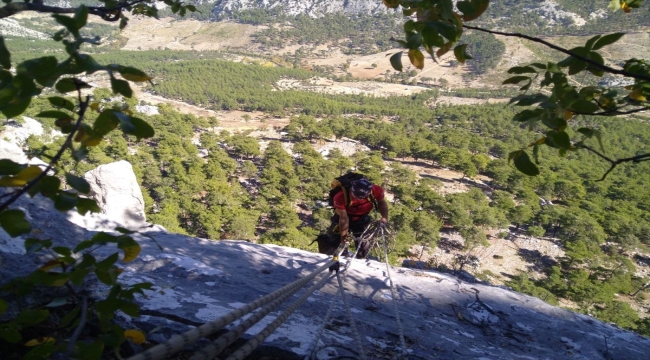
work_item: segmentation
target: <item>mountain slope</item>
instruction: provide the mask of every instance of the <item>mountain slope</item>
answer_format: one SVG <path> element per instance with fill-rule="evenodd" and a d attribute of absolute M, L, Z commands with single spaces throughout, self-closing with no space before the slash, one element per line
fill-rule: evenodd
<path fill-rule="evenodd" d="M 390 267 L 390 276 L 394 282 L 398 296 L 396 303 L 410 357 L 421 359 L 470 359 L 485 358 L 530 359 L 640 359 L 650 352 L 650 339 L 601 322 L 590 317 L 548 305 L 540 300 L 502 288 L 467 282 L 446 274 Z M 136 261 L 123 265 L 124 271 L 120 277 L 124 283 L 153 282 L 155 288 L 139 298 L 144 316 L 137 318 L 121 316 L 118 321 L 126 326 L 143 330 L 151 343 L 162 342 L 197 325 L 213 320 L 311 273 L 327 261 L 326 256 L 283 246 L 254 244 L 243 241 L 213 241 L 157 231 L 138 238 L 142 251 Z M 399 330 L 385 264 L 374 261 L 353 260 L 343 285 L 367 356 L 372 359 L 389 359 L 400 353 Z M 349 348 L 356 349 L 353 330 L 337 292 L 336 280 L 330 279 L 323 288 L 315 293 L 265 341 L 263 355 L 278 354 L 271 359 L 298 359 L 304 357 L 323 321 L 324 312 L 334 301 L 333 320 L 320 338 L 324 344 L 318 359 L 329 359 L 344 356 Z M 21 200 L 19 206 L 29 211 L 34 227 L 43 231 L 38 236 L 50 238 L 58 245 L 73 246 L 92 233 L 69 222 L 65 215 L 54 210 L 51 203 L 37 198 L 33 201 Z M 5 237 L 0 238 L 0 278 L 4 282 L 44 261 L 19 251 L 24 240 Z M 273 312 L 242 337 L 250 338 L 279 315 L 286 305 Z M 92 297 L 101 297 L 105 292 L 105 285 L 94 284 Z M 194 349 L 205 347 L 207 340 L 200 340 Z M 107 248 L 98 250 L 108 256 L 113 250 Z M 8 313 L 16 310 L 13 303 Z"/>

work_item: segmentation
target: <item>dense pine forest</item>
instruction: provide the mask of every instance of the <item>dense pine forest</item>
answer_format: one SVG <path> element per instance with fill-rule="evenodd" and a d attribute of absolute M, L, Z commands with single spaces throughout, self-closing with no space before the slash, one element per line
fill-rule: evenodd
<path fill-rule="evenodd" d="M 149 221 L 165 226 L 168 230 L 214 239 L 248 239 L 312 250 L 311 240 L 329 224 L 330 209 L 320 208 L 332 178 L 353 168 L 361 171 L 395 195 L 391 205 L 391 222 L 398 231 L 396 251 L 390 256 L 396 263 L 409 256 L 412 245 L 435 248 L 442 227 L 460 232 L 466 251 L 489 243 L 486 231 L 513 227 L 533 236 L 556 238 L 567 254 L 546 269 L 547 276 L 533 282 L 526 273 L 513 274 L 507 285 L 557 304 L 560 298 L 570 300 L 580 311 L 650 335 L 650 322 L 640 318 L 628 303 L 642 302 L 644 294 L 637 292 L 649 279 L 637 277 L 635 259 L 645 259 L 642 254 L 650 244 L 650 200 L 647 162 L 620 166 L 603 181 L 597 181 L 609 166 L 591 153 L 576 151 L 563 158 L 543 148 L 539 156 L 542 175 L 531 178 L 515 170 L 507 161 L 508 152 L 528 144 L 536 134 L 512 121 L 516 108 L 500 105 L 462 106 L 428 108 L 425 104 L 435 91 L 407 97 L 378 98 L 359 96 L 325 95 L 276 89 L 275 84 L 281 78 L 305 80 L 318 74 L 305 71 L 232 63 L 210 58 L 198 60 L 185 53 L 155 52 L 120 53 L 122 63 L 134 63 L 156 75 L 156 85 L 149 89 L 157 94 L 210 108 L 264 112 L 291 117 L 283 142 L 292 144 L 293 154 L 288 153 L 279 141 L 272 141 L 263 152 L 257 140 L 244 133 L 214 132 L 219 119 L 180 114 L 169 106 L 160 106 L 160 115 L 140 116 L 156 128 L 156 136 L 145 143 L 131 143 L 122 135 L 114 134 L 100 146 L 92 149 L 87 162 L 72 169 L 80 174 L 100 164 L 123 158 L 131 161 L 144 190 Z M 624 119 L 580 119 L 586 125 L 599 125 L 608 135 L 602 139 L 602 147 L 611 158 L 622 157 L 649 150 L 650 130 L 646 118 L 632 116 Z M 451 168 L 463 173 L 470 184 L 480 173 L 492 179 L 489 188 L 473 187 L 470 192 L 442 195 L 435 190 L 441 185 L 438 179 L 420 178 L 400 164 L 402 160 L 419 161 L 427 166 Z M 355 139 L 372 150 L 347 157 L 334 150 L 325 156 L 314 150 L 314 145 L 344 138 Z M 32 138 L 27 142 L 34 156 L 43 156 L 43 140 Z M 46 103 L 38 100 L 26 114 L 34 116 Z M 95 90 L 96 99 L 110 99 L 109 91 Z M 116 54 L 104 54 L 96 57 L 108 63 Z M 554 202 L 554 206 L 540 206 L 540 197 Z M 207 158 L 198 157 L 199 149 L 208 150 Z M 64 159 L 68 167 L 74 166 L 73 159 Z M 191 142 L 198 135 L 201 144 L 197 146 Z M 132 108 L 138 100 L 127 100 Z"/>

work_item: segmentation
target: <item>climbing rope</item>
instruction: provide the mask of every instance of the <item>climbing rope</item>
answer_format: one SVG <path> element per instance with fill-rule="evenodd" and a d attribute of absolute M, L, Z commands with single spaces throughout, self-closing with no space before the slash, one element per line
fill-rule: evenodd
<path fill-rule="evenodd" d="M 320 339 L 324 331 L 326 326 L 329 322 L 329 319 L 334 308 L 337 302 L 337 298 L 333 297 L 321 325 L 317 331 L 317 334 L 308 349 L 307 354 L 304 360 L 310 360 L 314 359 L 318 350 L 317 346 Z M 348 258 L 344 267 L 341 271 L 343 275 L 343 279 L 345 279 L 347 275 L 347 270 L 349 267 L 353 258 L 355 258 L 359 250 L 358 247 L 352 257 L 348 257 Z"/>
<path fill-rule="evenodd" d="M 317 283 L 308 289 L 305 293 L 271 323 L 260 332 L 255 338 L 250 340 L 243 346 L 225 360 L 243 360 L 263 342 L 265 338 L 275 331 L 296 309 L 302 305 L 313 292 L 323 286 L 325 282 L 333 276 L 326 275 Z"/>
<path fill-rule="evenodd" d="M 366 356 L 361 339 L 351 312 L 350 306 L 346 296 L 345 297 L 345 292 L 341 278 L 341 277 L 337 272 L 337 278 L 339 286 L 339 291 L 343 301 L 346 311 L 346 313 L 350 321 L 350 325 L 352 329 L 359 352 L 359 356 L 361 360 L 365 360 Z"/>
<path fill-rule="evenodd" d="M 331 260 L 304 278 L 295 281 L 271 293 L 244 306 L 196 328 L 179 335 L 176 335 L 167 341 L 157 345 L 139 354 L 132 356 L 127 360 L 161 360 L 179 351 L 186 346 L 195 342 L 199 339 L 206 337 L 222 329 L 229 324 L 260 307 L 274 301 L 274 300 L 287 294 L 292 295 L 319 274 L 337 263 L 337 260 Z"/>
<path fill-rule="evenodd" d="M 391 294 L 393 302 L 398 330 L 399 337 L 401 346 L 401 350 L 402 354 L 399 358 L 405 358 L 407 354 L 407 349 L 405 340 L 404 333 L 399 314 L 399 311 L 397 303 L 398 299 L 394 283 L 392 279 L 390 271 L 390 267 L 388 257 L 388 247 L 386 239 L 386 234 L 388 230 L 387 226 L 381 226 L 380 224 L 380 228 L 383 245 L 386 268 L 386 270 L 390 285 Z"/>

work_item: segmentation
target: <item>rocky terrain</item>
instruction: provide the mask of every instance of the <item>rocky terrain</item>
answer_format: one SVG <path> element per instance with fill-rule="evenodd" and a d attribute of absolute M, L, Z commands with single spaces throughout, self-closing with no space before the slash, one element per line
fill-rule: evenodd
<path fill-rule="evenodd" d="M 345 273 L 344 287 L 352 318 L 347 316 L 335 280 L 331 278 L 268 337 L 260 350 L 252 355 L 252 359 L 301 359 L 306 355 L 324 321 L 325 309 L 332 305 L 332 316 L 318 343 L 317 358 L 324 360 L 352 356 L 354 350 L 359 351 L 355 341 L 355 326 L 360 334 L 363 350 L 369 359 L 391 359 L 402 352 L 400 334 L 404 336 L 409 359 L 640 359 L 650 351 L 650 339 L 601 322 L 589 317 L 551 306 L 540 300 L 502 288 L 460 280 L 452 276 L 435 272 L 391 267 L 372 260 L 353 260 Z M 136 237 L 143 249 L 135 263 L 122 264 L 124 271 L 120 278 L 126 285 L 145 281 L 153 283 L 154 288 L 138 299 L 144 315 L 136 319 L 122 314 L 120 324 L 146 332 L 149 345 L 163 342 L 174 336 L 233 311 L 256 299 L 309 274 L 328 260 L 324 255 L 273 245 L 257 245 L 242 241 L 212 241 L 169 233 L 159 227 L 153 227 Z M 32 200 L 24 198 L 16 205 L 28 212 L 39 237 L 51 238 L 56 245 L 72 246 L 93 234 L 99 221 L 86 222 L 83 227 L 69 221 L 71 215 L 55 211 L 51 202 L 38 196 Z M 2 231 L 0 237 L 0 284 L 16 276 L 28 273 L 45 260 L 42 256 L 26 255 L 23 243 L 28 236 L 12 238 Z M 141 208 L 110 203 L 120 194 L 112 193 L 103 204 L 102 223 L 120 224 L 119 213 L 140 212 Z M 272 312 L 242 336 L 243 340 L 251 338 L 280 315 L 286 305 Z M 87 284 L 93 297 L 101 297 L 106 287 L 92 282 Z M 209 345 L 207 338 L 183 350 L 188 354 Z M 106 171 L 93 171 L 99 184 L 111 181 Z M 110 164 L 107 168 L 113 168 L 123 175 L 127 169 L 124 165 Z M 101 248 L 95 254 L 110 254 L 115 249 Z M 7 314 L 14 314 L 20 304 L 12 303 Z M 145 348 L 134 346 L 133 353 L 141 352 Z M 391 280 L 396 292 L 396 299 L 391 294 Z M 292 301 L 303 293 L 298 291 Z"/>

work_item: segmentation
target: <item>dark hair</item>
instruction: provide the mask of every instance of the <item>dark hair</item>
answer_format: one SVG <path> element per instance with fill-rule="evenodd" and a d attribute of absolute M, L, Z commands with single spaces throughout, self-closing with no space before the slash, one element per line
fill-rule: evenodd
<path fill-rule="evenodd" d="M 372 184 L 369 180 L 365 179 L 360 179 L 355 181 L 351 183 L 350 191 L 354 197 L 359 198 L 367 198 L 371 194 L 372 188 Z"/>

